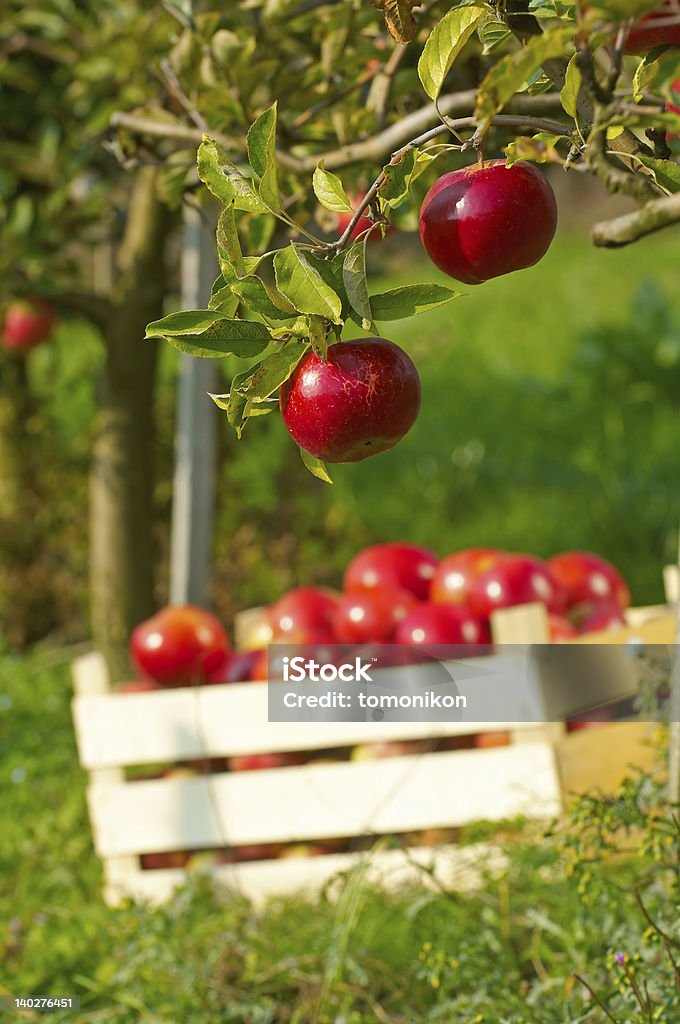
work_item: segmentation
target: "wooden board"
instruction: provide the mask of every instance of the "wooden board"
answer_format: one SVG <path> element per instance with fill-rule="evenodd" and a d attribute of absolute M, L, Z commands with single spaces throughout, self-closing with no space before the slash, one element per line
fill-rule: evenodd
<path fill-rule="evenodd" d="M 555 745 L 562 789 L 565 797 L 593 789 L 606 793 L 614 791 L 625 776 L 635 768 L 650 770 L 658 761 L 658 752 L 652 744 L 652 738 L 658 726 L 652 723 L 638 722 L 621 722 L 580 730 L 567 735 Z"/>
<path fill-rule="evenodd" d="M 302 766 L 178 779 L 166 779 L 90 787 L 88 798 L 96 850 L 103 857 L 184 849 L 202 849 L 254 843 L 287 842 L 369 834 L 392 834 L 428 828 L 459 826 L 480 819 L 496 820 L 521 814 L 548 819 L 560 811 L 560 790 L 552 746 L 540 743 L 476 751 L 459 751 L 356 762 Z"/>

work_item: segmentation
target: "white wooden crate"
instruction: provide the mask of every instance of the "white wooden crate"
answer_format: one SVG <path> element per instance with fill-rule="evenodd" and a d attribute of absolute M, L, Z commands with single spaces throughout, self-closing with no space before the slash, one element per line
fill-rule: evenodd
<path fill-rule="evenodd" d="M 559 813 L 562 805 L 560 770 L 563 743 L 571 742 L 562 724 L 508 722 L 382 722 L 270 723 L 267 719 L 267 683 L 253 683 L 121 694 L 111 692 L 103 658 L 94 652 L 75 661 L 73 712 L 80 762 L 89 773 L 88 802 L 95 847 L 104 864 L 106 900 L 115 904 L 127 895 L 162 900 L 186 877 L 184 869 L 143 870 L 139 855 L 169 851 L 218 849 L 236 845 L 330 840 L 350 836 L 376 836 L 461 826 L 476 820 L 498 820 L 519 815 L 546 821 Z M 510 731 L 512 745 L 490 749 L 454 750 L 355 762 L 320 763 L 263 770 L 126 782 L 125 767 L 223 757 L 256 752 L 322 750 L 375 742 L 457 736 L 481 732 Z M 257 902 L 270 894 L 316 887 L 367 856 L 363 853 L 345 853 L 316 857 L 221 865 L 214 874 Z M 498 861 L 497 849 L 447 846 L 443 851 L 421 848 L 381 850 L 370 857 L 372 877 L 395 885 L 435 861 L 442 884 L 474 885 L 487 858 Z M 494 617 L 494 637 L 502 653 L 476 661 L 476 665 L 500 664 L 514 642 L 543 642 L 546 628 L 544 606 L 525 606 Z M 650 643 L 666 643 L 674 617 L 660 614 L 639 615 L 635 626 L 617 636 L 617 644 L 639 634 Z M 524 699 L 534 701 L 542 690 L 536 678 L 527 678 Z"/>

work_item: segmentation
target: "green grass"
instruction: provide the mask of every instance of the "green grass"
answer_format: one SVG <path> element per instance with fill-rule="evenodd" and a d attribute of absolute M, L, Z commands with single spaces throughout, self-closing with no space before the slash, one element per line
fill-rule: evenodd
<path fill-rule="evenodd" d="M 605 958 L 615 950 L 640 951 L 654 991 L 671 998 L 672 986 L 658 974 L 661 952 L 639 940 L 644 926 L 634 906 L 629 872 L 595 860 L 585 865 L 592 876 L 592 898 L 582 901 L 564 855 L 551 838 L 512 843 L 508 871 L 474 894 L 445 893 L 418 886 L 390 896 L 366 886 L 360 873 L 337 883 L 337 898 L 279 900 L 258 913 L 236 894 L 216 890 L 200 875 L 164 907 L 153 909 L 137 903 L 110 910 L 100 900 L 100 868 L 92 850 L 85 808 L 84 777 L 77 765 L 69 707 L 70 685 L 66 662 L 44 655 L 27 659 L 0 657 L 0 989 L 16 994 L 81 995 L 81 1013 L 54 1014 L 53 1021 L 174 1024 L 213 1024 L 218 1021 L 252 1024 L 415 1024 L 421 1022 L 492 1022 L 496 1024 L 599 1024 L 571 973 L 582 972 L 603 992 L 617 999 Z M 664 848 L 664 866 L 645 855 L 634 869 L 645 881 L 651 906 L 672 917 L 665 865 L 674 852 Z M 588 822 L 578 820 L 579 842 Z M 618 1020 L 643 1020 L 622 1012 Z"/>

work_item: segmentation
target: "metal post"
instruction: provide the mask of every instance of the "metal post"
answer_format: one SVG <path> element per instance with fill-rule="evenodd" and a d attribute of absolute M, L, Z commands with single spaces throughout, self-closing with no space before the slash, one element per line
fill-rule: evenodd
<path fill-rule="evenodd" d="M 170 604 L 205 603 L 210 568 L 215 499 L 217 410 L 207 393 L 217 391 L 217 369 L 215 361 L 181 354 L 177 407 L 176 441 L 171 543 Z M 209 212 L 186 206 L 184 216 L 181 276 L 181 300 L 183 309 L 206 309 L 212 283 L 217 275 L 215 251 L 214 221 Z"/>
<path fill-rule="evenodd" d="M 669 726 L 669 798 L 672 803 L 680 804 L 680 659 L 679 655 L 680 647 L 680 596 L 678 596 L 676 607 L 676 619 L 675 642 L 672 661 L 672 668 Z M 677 567 L 680 574 L 680 553 Z"/>

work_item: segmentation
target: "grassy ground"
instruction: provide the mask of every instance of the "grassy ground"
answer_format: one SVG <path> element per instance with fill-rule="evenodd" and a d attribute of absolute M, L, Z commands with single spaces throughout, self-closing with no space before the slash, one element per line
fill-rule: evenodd
<path fill-rule="evenodd" d="M 551 838 L 511 844 L 509 870 L 476 894 L 434 893 L 418 887 L 390 897 L 365 887 L 359 874 L 346 880 L 337 901 L 278 900 L 258 914 L 235 894 L 218 893 L 199 875 L 170 904 L 155 910 L 137 904 L 111 910 L 100 901 L 100 872 L 90 844 L 84 797 L 84 778 L 77 766 L 69 708 L 70 686 L 66 662 L 43 657 L 30 659 L 0 658 L 0 993 L 82 996 L 81 1014 L 56 1014 L 52 1019 L 84 1024 L 147 1021 L 156 1024 L 342 1024 L 453 1022 L 464 1024 L 597 1024 L 604 1019 L 587 1001 L 572 972 L 583 973 L 604 997 L 620 1005 L 619 1021 L 652 1021 L 637 1015 L 613 953 L 623 949 L 631 959 L 638 949 L 659 1013 L 653 1020 L 675 1021 L 672 983 L 660 971 L 663 950 L 640 940 L 645 925 L 635 906 L 628 874 L 591 851 L 586 868 L 582 849 L 580 865 Z M 650 906 L 667 916 L 671 931 L 678 924 L 665 874 L 678 845 L 657 855 L 643 846 L 634 874 L 644 879 Z M 580 814 L 575 843 L 590 827 L 588 815 Z M 631 802 L 621 804 L 628 825 L 638 820 Z"/>

